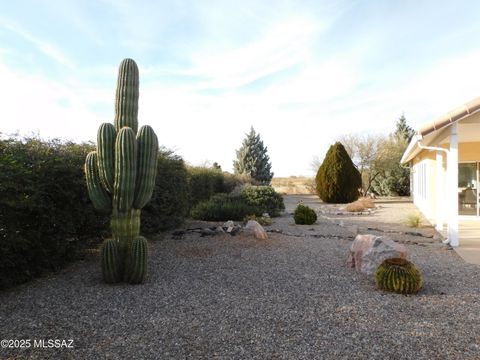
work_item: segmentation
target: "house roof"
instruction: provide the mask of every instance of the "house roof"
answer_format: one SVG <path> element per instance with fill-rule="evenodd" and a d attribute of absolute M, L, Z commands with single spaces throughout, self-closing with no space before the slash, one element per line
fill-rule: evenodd
<path fill-rule="evenodd" d="M 417 132 L 418 135 L 424 136 L 434 131 L 441 129 L 462 119 L 480 110 L 480 96 L 474 99 L 455 109 L 422 126 Z"/>
<path fill-rule="evenodd" d="M 480 113 L 480 97 L 478 97 L 454 109 L 437 118 L 432 121 L 421 126 L 416 132 L 416 136 L 413 137 L 402 157 L 401 162 L 403 164 L 407 163 L 413 159 L 422 149 L 418 146 L 419 139 L 427 138 L 434 139 L 435 134 L 457 122 L 477 113 Z"/>

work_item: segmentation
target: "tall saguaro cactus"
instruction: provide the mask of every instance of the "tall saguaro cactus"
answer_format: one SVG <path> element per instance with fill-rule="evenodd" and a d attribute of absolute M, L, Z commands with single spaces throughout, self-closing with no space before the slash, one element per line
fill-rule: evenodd
<path fill-rule="evenodd" d="M 147 125 L 138 129 L 138 118 L 139 77 L 137 64 L 131 59 L 124 59 L 120 65 L 117 84 L 114 125 L 106 123 L 100 125 L 97 136 L 97 150 L 87 154 L 85 167 L 88 192 L 94 206 L 97 210 L 111 214 L 111 228 L 113 238 L 105 240 L 101 247 L 102 269 L 104 280 L 108 283 L 114 283 L 123 280 L 133 283 L 142 283 L 146 277 L 148 251 L 146 239 L 140 236 L 140 210 L 150 201 L 155 183 L 158 146 L 157 136 L 151 127 Z"/>

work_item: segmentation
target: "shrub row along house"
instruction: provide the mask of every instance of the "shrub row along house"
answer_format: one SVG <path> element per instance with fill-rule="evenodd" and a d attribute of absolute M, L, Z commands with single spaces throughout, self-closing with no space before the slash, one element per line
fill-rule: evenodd
<path fill-rule="evenodd" d="M 480 144 L 480 98 L 476 98 L 462 106 L 451 111 L 420 128 L 410 142 L 401 160 L 401 164 L 408 164 L 411 169 L 411 191 L 415 204 L 430 221 L 435 224 L 438 231 L 443 231 L 445 223 L 447 227 L 448 240 L 451 246 L 456 247 L 460 245 L 459 226 L 459 220 L 480 220 L 479 194 Z"/>

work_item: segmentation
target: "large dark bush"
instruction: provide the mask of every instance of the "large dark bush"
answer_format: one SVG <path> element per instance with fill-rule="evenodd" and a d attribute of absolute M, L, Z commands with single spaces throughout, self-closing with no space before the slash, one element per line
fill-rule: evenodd
<path fill-rule="evenodd" d="M 25 281 L 46 271 L 59 269 L 66 263 L 76 258 L 79 250 L 99 241 L 108 229 L 108 221 L 106 217 L 96 213 L 88 198 L 84 177 L 83 167 L 86 154 L 94 148 L 92 144 L 63 143 L 58 140 L 44 141 L 35 138 L 21 139 L 12 138 L 0 140 L 0 288 L 5 288 Z"/>
<path fill-rule="evenodd" d="M 226 194 L 216 194 L 208 200 L 199 203 L 192 209 L 191 214 L 194 219 L 209 221 L 222 221 L 235 220 L 239 221 L 250 215 L 255 215 L 260 216 L 263 210 L 259 208 L 247 203 L 241 196 L 230 196 Z"/>
<path fill-rule="evenodd" d="M 271 217 L 279 216 L 281 211 L 285 210 L 285 206 L 283 201 L 283 197 L 278 193 L 270 186 L 245 186 L 242 190 L 240 194 L 242 198 L 246 201 L 246 203 L 260 209 L 264 213 L 268 213 Z"/>
<path fill-rule="evenodd" d="M 208 200 L 214 194 L 223 192 L 224 184 L 224 178 L 221 170 L 215 168 L 199 167 L 189 167 L 188 169 L 190 192 L 190 204 L 193 206 L 202 201 Z"/>
<path fill-rule="evenodd" d="M 317 193 L 324 202 L 331 203 L 349 203 L 358 199 L 359 195 L 359 190 L 362 185 L 361 176 L 342 144 L 338 142 L 330 147 L 321 166 L 319 168 L 316 177 L 316 185 Z"/>
<path fill-rule="evenodd" d="M 159 154 L 157 166 L 157 175 L 155 189 L 151 201 L 142 209 L 142 232 L 148 233 L 152 233 L 175 227 L 181 224 L 188 214 L 189 208 L 189 194 L 188 175 L 186 167 L 182 158 L 169 151 L 161 150 Z"/>

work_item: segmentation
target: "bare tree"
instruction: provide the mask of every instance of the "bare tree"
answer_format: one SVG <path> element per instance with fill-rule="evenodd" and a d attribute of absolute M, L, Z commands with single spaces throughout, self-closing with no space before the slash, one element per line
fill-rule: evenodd
<path fill-rule="evenodd" d="M 348 134 L 340 137 L 339 140 L 344 146 L 361 175 L 362 177 L 362 188 L 363 196 L 366 196 L 370 190 L 375 179 L 384 172 L 385 168 L 388 164 L 388 157 L 384 147 L 388 139 L 386 136 L 378 135 Z"/>
<path fill-rule="evenodd" d="M 317 156 L 315 155 L 312 159 L 310 164 L 310 168 L 315 175 L 318 171 L 318 170 L 322 163 L 322 161 L 319 156 Z"/>

